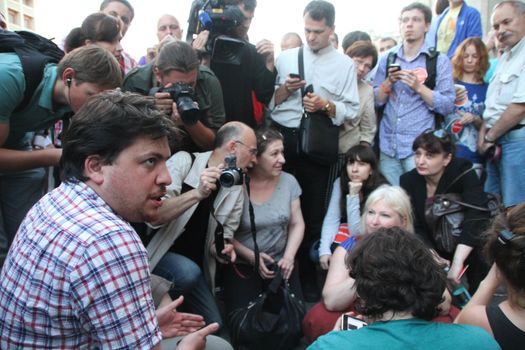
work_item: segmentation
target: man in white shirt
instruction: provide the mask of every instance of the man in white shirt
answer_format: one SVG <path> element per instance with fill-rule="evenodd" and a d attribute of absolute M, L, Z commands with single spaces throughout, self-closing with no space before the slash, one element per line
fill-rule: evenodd
<path fill-rule="evenodd" d="M 282 132 L 285 139 L 285 155 L 286 161 L 285 170 L 295 175 L 303 191 L 301 202 L 306 224 L 305 236 L 299 255 L 300 271 L 306 299 L 315 299 L 316 288 L 313 288 L 314 267 L 308 258 L 308 250 L 311 244 L 319 238 L 323 218 L 325 211 L 325 198 L 327 190 L 330 166 L 317 163 L 297 153 L 297 133 L 303 110 L 310 112 L 324 112 L 334 125 L 340 125 L 356 116 L 359 106 L 359 100 L 357 88 L 356 70 L 351 59 L 336 51 L 330 43 L 330 35 L 334 34 L 335 9 L 331 3 L 321 0 L 314 0 L 307 5 L 304 11 L 305 36 L 307 44 L 304 48 L 304 77 L 299 78 L 290 76 L 299 73 L 298 59 L 299 47 L 282 52 L 276 62 L 278 74 L 276 81 L 276 89 L 270 105 L 274 126 Z M 302 99 L 301 88 L 311 84 L 314 92 L 306 94 Z"/>

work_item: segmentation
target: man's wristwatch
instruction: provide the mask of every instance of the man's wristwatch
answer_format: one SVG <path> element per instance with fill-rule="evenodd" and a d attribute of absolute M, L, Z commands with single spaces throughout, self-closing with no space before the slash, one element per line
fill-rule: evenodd
<path fill-rule="evenodd" d="M 495 143 L 495 140 L 492 139 L 488 137 L 488 134 L 485 134 L 484 137 L 484 142 L 487 143 Z"/>
<path fill-rule="evenodd" d="M 328 114 L 326 115 L 331 116 L 333 109 L 332 104 L 329 102 L 328 101 L 324 107 L 324 111 Z"/>

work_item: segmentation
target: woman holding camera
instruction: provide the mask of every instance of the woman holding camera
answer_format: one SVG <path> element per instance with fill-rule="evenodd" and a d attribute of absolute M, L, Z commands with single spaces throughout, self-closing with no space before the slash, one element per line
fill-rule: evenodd
<path fill-rule="evenodd" d="M 453 252 L 447 252 L 439 248 L 441 243 L 435 240 L 432 229 L 425 217 L 425 210 L 429 202 L 433 200 L 435 195 L 444 194 L 458 194 L 463 202 L 479 207 L 487 207 L 487 197 L 483 190 L 482 184 L 475 171 L 472 171 L 472 163 L 465 159 L 455 157 L 455 146 L 451 137 L 444 129 L 426 131 L 417 137 L 414 142 L 412 148 L 415 153 L 416 168 L 402 175 L 400 179 L 400 183 L 410 196 L 414 213 L 414 225 L 416 234 L 432 249 L 450 264 L 448 278 L 458 284 L 461 274 L 468 265 L 466 272 L 469 283 L 469 289 L 472 293 L 486 274 L 487 269 L 479 254 L 479 245 L 481 238 L 481 233 L 488 222 L 488 212 L 469 208 L 465 209 L 460 233 L 456 240 L 457 245 Z"/>
<path fill-rule="evenodd" d="M 512 209 L 507 215 L 503 214 L 496 218 L 488 232 L 488 240 L 486 248 L 489 258 L 493 263 L 492 267 L 471 300 L 461 312 L 455 322 L 465 324 L 470 324 L 482 327 L 494 337 L 502 349 L 521 349 L 525 343 L 525 203 Z M 493 296 L 501 284 L 507 285 L 508 298 L 498 305 L 492 303 Z"/>
<path fill-rule="evenodd" d="M 223 279 L 227 312 L 244 307 L 264 291 L 266 286 L 278 273 L 282 273 L 284 279 L 290 281 L 292 291 L 303 299 L 294 260 L 304 234 L 304 223 L 300 205 L 300 198 L 301 190 L 295 178 L 291 175 L 281 170 L 285 162 L 284 155 L 283 136 L 277 131 L 273 129 L 257 131 L 257 164 L 248 171 L 249 179 L 250 196 L 246 191 L 242 217 L 239 227 L 232 240 L 237 256 L 238 263 L 234 266 L 230 265 L 224 271 Z M 250 200 L 253 205 L 257 244 L 259 249 L 259 262 L 258 271 L 254 271 L 255 260 L 254 245 L 250 222 L 249 206 Z"/>

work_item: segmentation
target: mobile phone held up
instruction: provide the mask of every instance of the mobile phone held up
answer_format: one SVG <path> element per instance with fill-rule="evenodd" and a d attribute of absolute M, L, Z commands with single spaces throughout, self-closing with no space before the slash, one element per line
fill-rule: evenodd
<path fill-rule="evenodd" d="M 387 68 L 388 72 L 389 73 L 393 73 L 398 71 L 402 69 L 401 68 L 400 64 L 392 63 L 390 64 L 389 64 Z M 394 70 L 391 70 L 392 69 Z"/>
<path fill-rule="evenodd" d="M 341 325 L 341 330 L 354 330 L 362 328 L 362 327 L 367 326 L 366 322 L 357 318 L 345 314 L 342 316 Z"/>
<path fill-rule="evenodd" d="M 293 73 L 291 73 L 289 74 L 290 78 L 294 78 L 301 79 L 301 76 L 299 74 Z"/>

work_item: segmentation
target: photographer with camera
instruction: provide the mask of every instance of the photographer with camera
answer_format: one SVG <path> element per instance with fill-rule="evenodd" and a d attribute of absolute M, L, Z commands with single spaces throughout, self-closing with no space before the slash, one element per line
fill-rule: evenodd
<path fill-rule="evenodd" d="M 173 282 L 174 286 L 170 294 L 173 299 L 184 294 L 187 311 L 202 315 L 207 323 L 216 322 L 223 323 L 213 295 L 216 264 L 215 259 L 222 263 L 234 262 L 236 257 L 231 240 L 239 224 L 244 202 L 242 183 L 243 175 L 256 161 L 257 147 L 255 134 L 251 128 L 241 122 L 230 122 L 221 127 L 217 133 L 215 150 L 208 152 L 190 154 L 186 152 L 178 152 L 168 160 L 167 165 L 173 182 L 167 188 L 167 194 L 159 211 L 160 217 L 153 225 L 163 225 L 153 237 L 147 246 L 153 273 Z M 222 235 L 224 239 L 216 239 Z"/>
<path fill-rule="evenodd" d="M 269 103 L 273 93 L 275 78 L 274 55 L 273 44 L 267 40 L 261 40 L 256 46 L 248 42 L 248 33 L 257 3 L 256 0 L 229 0 L 211 1 L 195 0 L 192 5 L 187 40 L 191 42 L 194 34 L 199 34 L 193 43 L 193 47 L 204 50 L 211 55 L 210 67 L 217 76 L 221 84 L 224 95 L 224 103 L 227 121 L 242 121 L 254 129 L 257 125 L 254 110 L 254 103 Z"/>
<path fill-rule="evenodd" d="M 224 109 L 222 92 L 220 84 L 213 72 L 208 68 L 199 64 L 199 60 L 195 51 L 189 44 L 181 41 L 168 42 L 161 48 L 158 56 L 154 62 L 134 70 L 125 77 L 123 84 L 123 90 L 154 96 L 157 108 L 170 115 L 177 125 L 187 132 L 188 136 L 183 141 L 182 148 L 190 152 L 212 150 L 215 139 L 215 131 L 224 124 Z"/>

